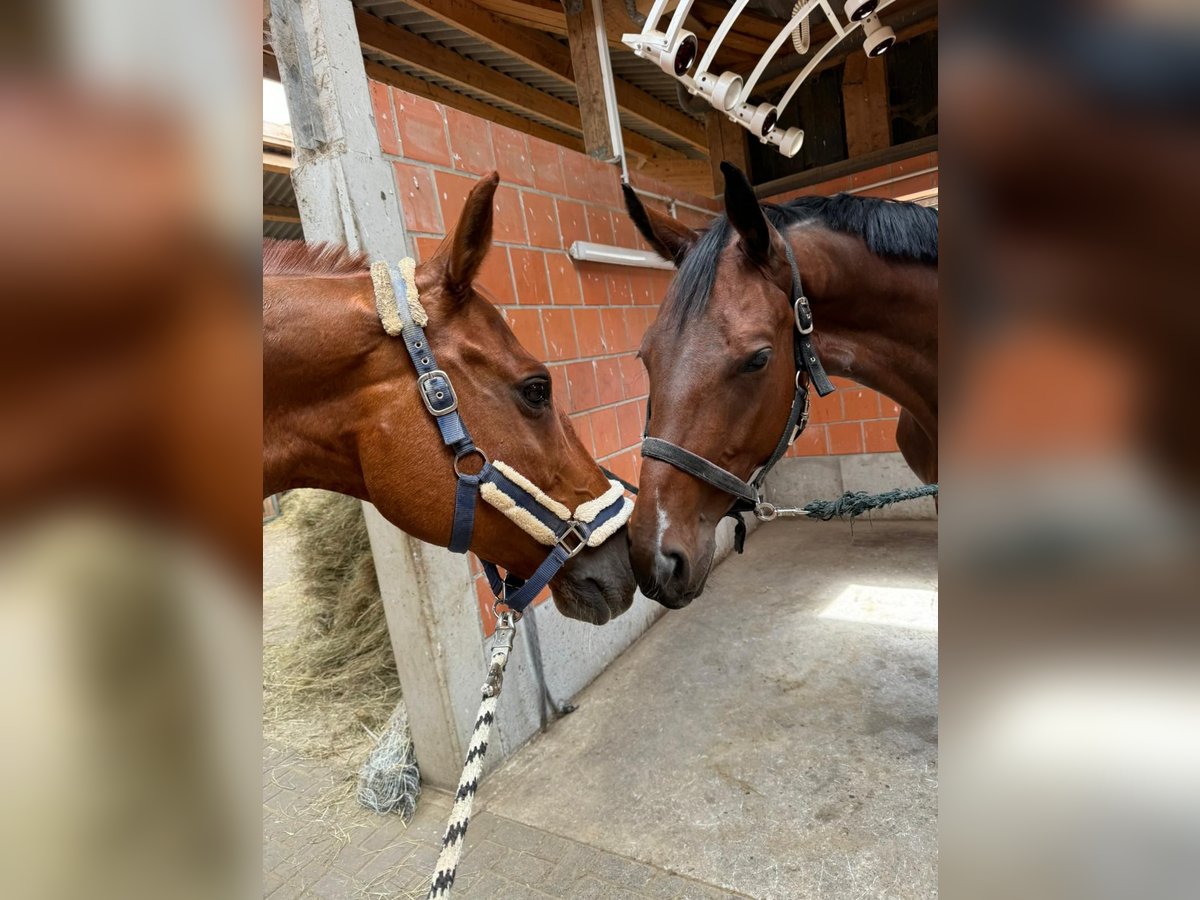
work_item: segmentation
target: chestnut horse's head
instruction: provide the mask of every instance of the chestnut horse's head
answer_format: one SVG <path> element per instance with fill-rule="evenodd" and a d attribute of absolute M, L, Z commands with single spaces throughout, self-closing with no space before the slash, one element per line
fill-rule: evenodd
<path fill-rule="evenodd" d="M 679 269 L 661 313 L 646 334 L 640 354 L 650 376 L 650 434 L 680 446 L 745 479 L 771 455 L 786 424 L 796 389 L 792 345 L 791 272 L 779 232 L 768 222 L 744 174 L 725 163 L 726 213 L 703 232 L 696 232 L 671 217 L 643 207 L 631 189 L 625 188 L 629 213 L 647 240 Z M 731 495 L 663 461 L 645 457 L 641 470 L 638 501 L 629 524 L 633 567 L 643 593 L 671 608 L 684 607 L 702 591 L 714 558 L 716 527 L 735 501 Z"/>
<path fill-rule="evenodd" d="M 450 539 L 456 492 L 455 460 L 419 395 L 416 372 L 401 338 L 386 335 L 377 313 L 372 282 L 362 259 L 346 273 L 271 276 L 269 260 L 264 271 L 264 434 L 267 492 L 294 486 L 324 487 L 370 500 L 394 525 L 423 540 L 446 547 Z M 481 179 L 468 197 L 456 227 L 432 258 L 417 267 L 415 282 L 429 322 L 424 329 L 439 366 L 451 377 L 462 419 L 478 447 L 493 460 L 503 460 L 552 498 L 572 510 L 610 489 L 609 481 L 579 441 L 554 393 L 546 366 L 526 352 L 496 309 L 474 283 L 491 243 L 496 173 Z M 568 616 L 601 625 L 630 607 L 635 587 L 623 530 L 596 548 L 588 548 L 569 560 L 551 584 L 556 605 Z M 478 502 L 470 550 L 520 576 L 530 577 L 549 550 L 490 505 Z M 478 458 L 462 460 L 466 470 L 478 470 Z"/>

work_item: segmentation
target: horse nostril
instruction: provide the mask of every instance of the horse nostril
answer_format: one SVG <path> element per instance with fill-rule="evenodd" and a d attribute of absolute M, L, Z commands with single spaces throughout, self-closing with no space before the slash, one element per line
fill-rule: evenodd
<path fill-rule="evenodd" d="M 687 584 L 689 567 L 687 559 L 682 552 L 674 549 L 658 550 L 656 557 L 656 565 L 659 583 L 664 586 L 671 585 L 681 588 Z"/>

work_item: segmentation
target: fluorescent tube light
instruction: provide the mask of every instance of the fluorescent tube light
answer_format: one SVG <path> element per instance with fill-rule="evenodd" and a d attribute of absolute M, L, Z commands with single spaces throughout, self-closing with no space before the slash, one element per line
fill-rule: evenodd
<path fill-rule="evenodd" d="M 570 257 L 577 260 L 609 264 L 670 270 L 674 268 L 673 264 L 663 259 L 654 252 L 638 250 L 584 241 L 575 241 L 570 247 L 568 251 Z"/>

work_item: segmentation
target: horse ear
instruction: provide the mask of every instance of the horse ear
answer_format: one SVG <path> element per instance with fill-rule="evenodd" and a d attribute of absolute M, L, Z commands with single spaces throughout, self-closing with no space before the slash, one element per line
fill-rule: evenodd
<path fill-rule="evenodd" d="M 453 296 L 462 297 L 467 295 L 490 247 L 493 227 L 494 197 L 499 181 L 499 174 L 494 171 L 480 179 L 467 196 L 454 231 L 443 243 L 436 255 L 445 257 L 444 277 L 446 285 Z"/>
<path fill-rule="evenodd" d="M 747 252 L 753 259 L 764 261 L 770 257 L 771 229 L 750 183 L 743 172 L 729 162 L 721 162 L 721 168 L 725 182 L 725 202 L 727 218 L 738 233 Z"/>
<path fill-rule="evenodd" d="M 698 238 L 698 234 L 679 221 L 657 211 L 646 209 L 631 186 L 627 184 L 621 184 L 628 213 L 641 234 L 660 256 L 678 266 Z"/>

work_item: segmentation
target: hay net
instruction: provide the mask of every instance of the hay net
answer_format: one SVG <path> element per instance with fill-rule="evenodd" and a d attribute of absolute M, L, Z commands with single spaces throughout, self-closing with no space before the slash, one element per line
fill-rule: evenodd
<path fill-rule="evenodd" d="M 290 491 L 283 499 L 283 514 L 264 531 L 264 545 L 290 547 L 292 563 L 286 582 L 264 591 L 263 738 L 306 759 L 318 760 L 344 775 L 337 796 L 326 798 L 330 804 L 354 797 L 370 810 L 411 816 L 420 792 L 419 774 L 413 754 L 397 669 L 360 502 L 349 497 L 317 490 Z"/>

